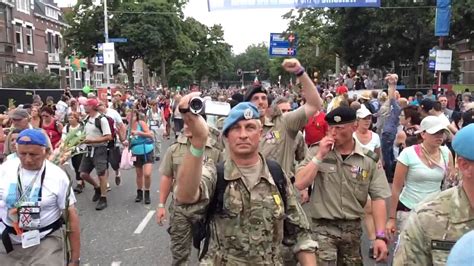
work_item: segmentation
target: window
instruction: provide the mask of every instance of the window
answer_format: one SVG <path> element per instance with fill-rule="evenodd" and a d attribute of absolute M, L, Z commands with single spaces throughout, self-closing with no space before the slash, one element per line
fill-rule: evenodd
<path fill-rule="evenodd" d="M 22 25 L 20 24 L 15 24 L 15 29 L 16 43 L 16 47 L 18 52 L 23 52 L 23 42 Z"/>
<path fill-rule="evenodd" d="M 50 32 L 48 32 L 46 36 L 47 40 L 45 41 L 47 41 L 48 53 L 53 53 L 54 51 L 54 37 L 52 33 Z"/>
<path fill-rule="evenodd" d="M 54 37 L 54 41 L 55 53 L 59 53 L 60 49 L 60 37 L 59 35 L 55 35 Z"/>
<path fill-rule="evenodd" d="M 30 12 L 30 1 L 28 0 L 16 0 L 16 7 L 18 11 L 23 12 L 29 14 Z"/>
<path fill-rule="evenodd" d="M 58 11 L 50 7 L 46 6 L 45 9 L 46 13 L 46 17 L 47 16 L 56 20 L 58 20 Z"/>
<path fill-rule="evenodd" d="M 26 41 L 26 49 L 28 53 L 33 54 L 33 29 L 30 27 L 26 27 L 25 31 Z"/>
<path fill-rule="evenodd" d="M 13 42 L 12 37 L 12 32 L 13 32 L 12 28 L 12 24 L 9 22 L 12 21 L 11 11 L 12 10 L 8 7 L 5 8 L 6 14 L 6 20 L 5 24 L 7 29 L 6 35 L 7 33 L 7 41 L 8 43 L 12 43 Z"/>
<path fill-rule="evenodd" d="M 81 76 L 79 75 L 82 74 L 78 71 L 76 71 L 74 72 L 75 76 L 75 80 L 81 80 Z"/>

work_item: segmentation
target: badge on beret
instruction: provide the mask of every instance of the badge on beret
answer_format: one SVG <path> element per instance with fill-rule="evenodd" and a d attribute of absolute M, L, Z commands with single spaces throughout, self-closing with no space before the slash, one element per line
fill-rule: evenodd
<path fill-rule="evenodd" d="M 341 122 L 341 120 L 342 120 L 340 116 L 334 116 L 333 120 L 337 123 Z"/>
<path fill-rule="evenodd" d="M 25 142 L 31 142 L 31 138 L 28 136 L 24 136 L 22 137 L 18 140 Z"/>
<path fill-rule="evenodd" d="M 245 110 L 244 113 L 244 118 L 247 120 L 252 119 L 253 115 L 253 112 L 251 108 L 249 108 Z"/>

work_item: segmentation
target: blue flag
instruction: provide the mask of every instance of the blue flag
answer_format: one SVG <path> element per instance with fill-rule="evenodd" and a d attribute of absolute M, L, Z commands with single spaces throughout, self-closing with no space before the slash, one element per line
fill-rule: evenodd
<path fill-rule="evenodd" d="M 435 36 L 448 36 L 449 34 L 450 25 L 451 11 L 451 0 L 437 0 L 436 16 L 435 25 Z"/>

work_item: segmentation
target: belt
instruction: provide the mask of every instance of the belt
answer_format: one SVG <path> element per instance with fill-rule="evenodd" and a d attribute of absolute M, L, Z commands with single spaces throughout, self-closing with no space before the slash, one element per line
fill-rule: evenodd
<path fill-rule="evenodd" d="M 2 234 L 2 242 L 4 246 L 7 253 L 9 253 L 14 250 L 13 249 L 13 245 L 9 236 L 9 234 L 10 234 L 16 235 L 16 232 L 13 227 L 10 226 L 6 224 L 2 221 L 2 222 L 6 227 Z M 52 230 L 45 237 L 49 235 L 60 228 L 61 228 L 64 223 L 64 222 L 63 218 L 60 218 L 53 223 L 49 225 L 39 229 L 40 233 L 45 231 Z M 24 230 L 27 231 L 29 230 Z"/>

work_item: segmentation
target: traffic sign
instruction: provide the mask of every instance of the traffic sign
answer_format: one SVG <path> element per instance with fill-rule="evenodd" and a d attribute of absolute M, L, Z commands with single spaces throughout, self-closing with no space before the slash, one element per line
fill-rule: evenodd
<path fill-rule="evenodd" d="M 436 59 L 436 49 L 431 49 L 429 50 L 428 65 L 428 70 L 431 71 L 435 71 Z"/>
<path fill-rule="evenodd" d="M 103 64 L 104 63 L 104 59 L 103 54 L 98 54 L 97 56 L 97 60 L 99 64 Z"/>
<path fill-rule="evenodd" d="M 293 57 L 296 56 L 297 50 L 296 45 L 297 47 L 297 36 L 293 33 L 286 35 L 279 33 L 270 33 L 270 38 L 269 55 L 272 56 L 289 56 Z"/>
<path fill-rule="evenodd" d="M 118 43 L 127 43 L 128 41 L 128 39 L 126 38 L 121 37 L 119 38 L 109 38 L 109 42 Z"/>

